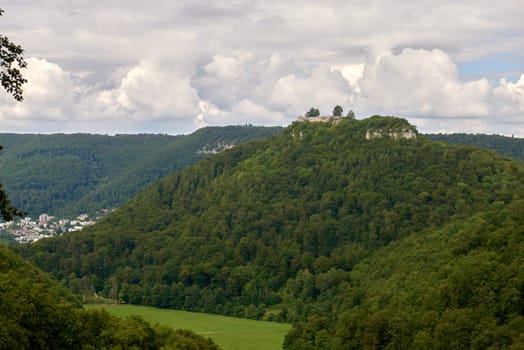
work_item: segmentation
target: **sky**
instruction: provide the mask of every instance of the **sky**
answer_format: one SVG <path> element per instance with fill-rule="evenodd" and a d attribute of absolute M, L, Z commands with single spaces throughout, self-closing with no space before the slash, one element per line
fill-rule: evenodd
<path fill-rule="evenodd" d="M 5 0 L 0 6 L 6 11 L 0 19 L 0 33 L 24 48 L 28 68 L 22 71 L 28 82 L 24 87 L 24 102 L 18 103 L 4 91 L 0 91 L 0 132 L 33 133 L 68 133 L 85 132 L 102 134 L 141 133 L 184 134 L 205 126 L 249 124 L 258 125 L 287 125 L 312 107 L 319 108 L 322 115 L 330 115 L 335 104 L 354 111 L 358 120 L 376 114 L 404 117 L 422 132 L 464 132 L 524 136 L 524 0 L 402 0 L 245 1 L 241 0 L 164 1 L 82 0 Z"/>

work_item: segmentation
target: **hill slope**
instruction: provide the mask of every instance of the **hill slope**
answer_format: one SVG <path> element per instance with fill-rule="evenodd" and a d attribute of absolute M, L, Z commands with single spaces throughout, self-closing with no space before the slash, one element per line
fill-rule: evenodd
<path fill-rule="evenodd" d="M 498 135 L 472 134 L 466 134 L 460 133 L 458 134 L 427 134 L 426 136 L 432 140 L 439 141 L 443 141 L 458 144 L 474 146 L 495 151 L 502 155 L 506 156 L 524 163 L 524 139 L 520 138 L 507 137 Z"/>
<path fill-rule="evenodd" d="M 0 134 L 0 144 L 4 146 L 0 160 L 1 175 L 0 180 L 9 195 L 13 205 L 33 215 L 44 213 L 55 215 L 71 214 L 76 215 L 82 212 L 94 212 L 101 209 L 117 207 L 134 196 L 140 189 L 172 172 L 181 169 L 231 145 L 236 145 L 254 139 L 269 137 L 281 131 L 278 127 L 231 126 L 229 127 L 209 127 L 198 130 L 192 134 L 176 136 L 143 134 L 139 135 L 118 135 L 114 136 L 82 134 L 31 135 L 19 134 Z"/>
<path fill-rule="evenodd" d="M 403 119 L 376 116 L 362 121 L 346 120 L 339 123 L 295 123 L 271 139 L 253 142 L 222 153 L 167 177 L 149 187 L 112 215 L 85 232 L 41 241 L 23 249 L 24 254 L 70 286 L 77 285 L 79 279 L 88 278 L 96 290 L 132 303 L 205 311 L 256 318 L 264 317 L 267 306 L 279 307 L 280 311 L 274 318 L 295 321 L 296 327 L 287 339 L 287 348 L 312 348 L 337 333 L 337 325 L 345 321 L 337 313 L 366 302 L 373 304 L 375 299 L 363 292 L 352 294 L 360 285 L 354 285 L 355 272 L 382 250 L 411 237 L 426 237 L 450 225 L 465 222 L 495 207 L 505 208 L 524 195 L 524 169 L 522 165 L 491 152 L 469 147 L 432 142 L 425 138 L 407 139 L 395 136 L 415 129 Z M 370 344 L 386 344 L 379 338 L 370 336 Z M 326 330 L 317 336 L 318 328 Z M 404 252 L 398 251 L 400 262 Z M 341 332 L 336 339 L 345 339 Z"/>
<path fill-rule="evenodd" d="M 38 350 L 43 349 L 146 349 L 154 350 L 163 349 L 178 349 L 182 345 L 186 349 L 219 349 L 214 342 L 188 331 L 175 331 L 166 327 L 152 326 L 139 317 L 132 316 L 126 319 L 119 319 L 102 310 L 83 311 L 68 290 L 4 247 L 0 245 L 0 348 L 13 350 L 24 349 Z"/>
<path fill-rule="evenodd" d="M 329 311 L 310 315 L 305 321 L 299 323 L 286 339 L 285 349 L 315 349 L 317 344 L 323 344 L 324 349 L 365 349 L 382 348 L 407 349 L 524 349 L 524 215 L 524 192 L 520 191 L 519 198 L 507 205 L 495 201 L 487 211 L 477 214 L 465 221 L 452 223 L 436 230 L 426 230 L 420 234 L 412 235 L 381 249 L 355 266 L 351 273 L 351 284 L 344 285 L 326 306 Z"/>

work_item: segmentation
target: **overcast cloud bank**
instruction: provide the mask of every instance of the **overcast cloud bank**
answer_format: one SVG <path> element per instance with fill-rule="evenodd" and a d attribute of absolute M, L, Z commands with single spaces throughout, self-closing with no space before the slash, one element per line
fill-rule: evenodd
<path fill-rule="evenodd" d="M 28 64 L 24 103 L 17 103 L 5 94 L 0 96 L 0 132 L 85 132 L 108 133 L 143 132 L 187 133 L 201 126 L 235 124 L 286 125 L 311 107 L 319 107 L 322 114 L 330 114 L 336 104 L 355 111 L 358 118 L 376 114 L 404 116 L 424 132 L 473 132 L 496 133 L 524 137 L 524 71 L 505 71 L 496 58 L 503 54 L 505 60 L 524 61 L 524 27 L 519 18 L 524 18 L 524 13 L 516 0 L 494 5 L 486 1 L 442 1 L 435 5 L 408 1 L 394 7 L 388 1 L 360 2 L 311 2 L 307 4 L 247 1 L 200 4 L 155 1 L 150 8 L 142 8 L 138 2 L 91 2 L 73 6 L 67 3 L 25 1 L 3 5 L 6 11 L 0 30 L 25 48 Z M 457 66 L 480 60 L 493 60 L 488 70 L 477 72 L 476 76 L 462 76 Z"/>

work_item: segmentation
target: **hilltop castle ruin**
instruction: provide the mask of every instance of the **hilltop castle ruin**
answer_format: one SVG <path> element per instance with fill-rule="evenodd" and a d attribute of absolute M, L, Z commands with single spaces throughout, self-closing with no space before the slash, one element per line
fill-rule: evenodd
<path fill-rule="evenodd" d="M 378 128 L 368 129 L 365 135 L 365 139 L 368 140 L 379 138 L 387 137 L 391 138 L 395 140 L 402 139 L 415 139 L 419 136 L 416 131 L 410 128 L 406 127 L 389 128 L 387 129 L 382 128 Z M 327 123 L 332 122 L 333 124 L 337 124 L 344 119 L 347 119 L 347 117 L 337 116 L 320 116 L 308 117 L 300 116 L 297 118 L 297 122 L 316 122 Z"/>
<path fill-rule="evenodd" d="M 299 116 L 297 119 L 298 122 L 321 122 L 325 123 L 332 122 L 336 124 L 346 117 L 338 116 L 327 116 L 309 117 Z"/>

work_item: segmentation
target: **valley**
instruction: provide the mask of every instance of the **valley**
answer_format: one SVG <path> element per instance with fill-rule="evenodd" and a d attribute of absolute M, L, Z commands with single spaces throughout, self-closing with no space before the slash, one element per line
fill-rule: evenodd
<path fill-rule="evenodd" d="M 523 350 L 524 346 L 524 49 L 523 8 L 517 0 L 503 3 L 465 1 L 345 2 L 189 1 L 163 2 L 27 1 L 0 4 L 0 350 Z"/>
<path fill-rule="evenodd" d="M 212 339 L 224 350 L 246 349 L 261 350 L 271 350 L 280 348 L 286 334 L 292 327 L 288 324 L 264 321 L 260 321 L 229 317 L 211 314 L 189 312 L 185 311 L 161 309 L 143 306 L 123 305 L 105 305 L 103 304 L 94 306 L 90 305 L 84 307 L 89 308 L 103 308 L 113 315 L 120 317 L 127 317 L 131 315 L 139 315 L 152 324 L 159 324 L 171 327 L 175 329 L 189 329 L 198 334 Z"/>
<path fill-rule="evenodd" d="M 96 212 L 120 206 L 139 192 L 142 188 L 172 172 L 176 171 L 225 149 L 251 140 L 270 137 L 280 132 L 281 127 L 260 127 L 246 125 L 242 126 L 216 127 L 203 128 L 189 135 L 180 135 L 176 136 L 147 134 L 127 135 L 62 134 L 49 135 L 41 134 L 0 134 L 0 143 L 3 147 L 0 158 L 0 182 L 13 200 L 13 206 L 24 209 L 29 216 L 36 217 L 44 213 L 53 216 L 72 219 L 83 213 L 95 216 Z"/>

